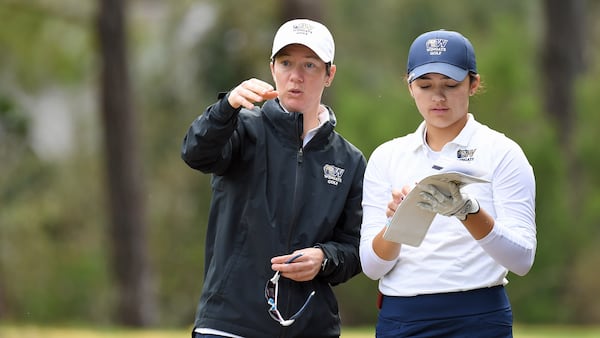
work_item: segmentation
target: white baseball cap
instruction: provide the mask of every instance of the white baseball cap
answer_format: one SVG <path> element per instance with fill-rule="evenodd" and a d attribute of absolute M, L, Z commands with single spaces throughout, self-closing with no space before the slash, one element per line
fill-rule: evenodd
<path fill-rule="evenodd" d="M 283 24 L 276 33 L 273 43 L 271 59 L 284 47 L 291 44 L 301 44 L 309 48 L 316 53 L 319 58 L 326 63 L 333 62 L 335 49 L 334 41 L 331 33 L 323 24 L 307 19 L 294 19 Z"/>

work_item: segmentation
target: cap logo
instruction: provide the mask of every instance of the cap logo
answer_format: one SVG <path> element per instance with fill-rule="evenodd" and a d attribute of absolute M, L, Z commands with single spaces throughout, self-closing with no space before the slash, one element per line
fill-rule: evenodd
<path fill-rule="evenodd" d="M 430 39 L 426 41 L 426 51 L 431 55 L 440 55 L 444 52 L 446 51 L 446 47 L 448 40 L 449 39 Z"/>
<path fill-rule="evenodd" d="M 306 35 L 312 34 L 313 30 L 313 26 L 307 23 L 298 23 L 293 25 L 293 31 L 295 34 L 299 34 Z"/>

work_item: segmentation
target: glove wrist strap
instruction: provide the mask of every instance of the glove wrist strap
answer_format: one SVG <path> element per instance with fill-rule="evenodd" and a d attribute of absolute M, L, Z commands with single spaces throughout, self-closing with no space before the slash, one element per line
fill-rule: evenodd
<path fill-rule="evenodd" d="M 475 214 L 479 212 L 480 211 L 480 207 L 478 202 L 475 198 L 470 198 L 465 204 L 463 208 L 458 212 L 454 215 L 462 221 L 465 221 L 468 215 L 471 214 Z"/>

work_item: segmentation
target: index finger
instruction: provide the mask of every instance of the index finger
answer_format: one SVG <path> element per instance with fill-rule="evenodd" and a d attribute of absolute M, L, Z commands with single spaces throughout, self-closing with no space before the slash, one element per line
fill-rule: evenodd
<path fill-rule="evenodd" d="M 260 97 L 260 99 L 254 101 L 257 102 L 276 98 L 278 96 L 278 92 L 274 88 L 272 85 L 264 81 L 257 79 L 253 78 L 248 80 L 243 84 L 243 88 Z"/>
<path fill-rule="evenodd" d="M 303 255 L 302 253 L 299 253 L 293 256 L 284 263 L 287 264 L 288 264 L 292 262 Z"/>
<path fill-rule="evenodd" d="M 416 183 L 412 185 L 405 185 L 403 186 L 401 191 L 404 195 L 405 196 L 409 194 L 412 189 L 416 186 Z"/>
<path fill-rule="evenodd" d="M 264 81 L 254 78 L 252 78 L 245 82 L 245 87 L 262 96 L 266 94 L 274 91 L 274 87 L 270 84 Z"/>
<path fill-rule="evenodd" d="M 404 194 L 401 190 L 393 189 L 392 192 L 392 197 L 393 201 L 397 204 L 401 202 L 404 196 Z"/>
<path fill-rule="evenodd" d="M 298 254 L 293 254 L 285 255 L 274 257 L 271 259 L 271 263 L 274 264 L 289 264 L 293 262 L 304 254 L 300 253 L 296 253 Z"/>
<path fill-rule="evenodd" d="M 263 94 L 262 95 L 263 99 L 267 100 L 276 98 L 278 96 L 278 92 L 274 90 L 269 90 L 271 91 L 268 91 Z"/>

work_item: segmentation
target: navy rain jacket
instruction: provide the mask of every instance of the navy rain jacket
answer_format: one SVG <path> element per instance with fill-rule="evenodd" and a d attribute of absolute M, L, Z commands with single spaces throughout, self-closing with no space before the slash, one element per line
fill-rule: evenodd
<path fill-rule="evenodd" d="M 358 251 L 360 230 L 362 219 L 362 183 L 366 162 L 362 153 L 334 130 L 336 121 L 332 110 L 328 107 L 330 119 L 303 149 L 302 144 L 302 114 L 285 112 L 276 100 L 265 101 L 263 107 L 233 109 L 225 97 L 210 107 L 192 123 L 183 142 L 181 158 L 191 167 L 206 173 L 212 173 L 212 195 L 206 240 L 204 283 L 197 311 L 195 327 L 211 328 L 247 337 L 328 337 L 340 335 L 340 320 L 337 302 L 331 286 L 347 281 L 361 271 Z M 297 282 L 281 277 L 278 308 L 286 320 L 300 308 L 312 290 L 317 292 L 305 312 L 290 327 L 283 327 L 270 317 L 264 293 L 265 284 L 274 274 L 270 261 L 272 257 L 291 253 L 295 250 L 315 246 L 321 247 L 329 261 L 313 281 Z"/>

